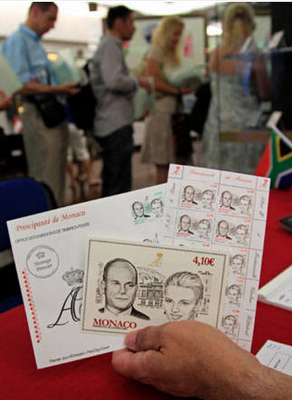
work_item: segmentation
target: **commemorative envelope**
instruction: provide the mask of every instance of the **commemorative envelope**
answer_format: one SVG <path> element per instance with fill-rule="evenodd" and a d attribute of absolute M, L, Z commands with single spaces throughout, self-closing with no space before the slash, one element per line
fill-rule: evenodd
<path fill-rule="evenodd" d="M 87 202 L 9 221 L 8 226 L 12 248 L 22 294 L 37 366 L 39 368 L 51 366 L 112 351 L 123 346 L 123 340 L 119 337 L 111 337 L 86 335 L 81 333 L 79 328 L 81 307 L 83 296 L 84 267 L 87 241 L 87 236 L 98 235 L 109 238 L 130 239 L 143 242 L 154 243 L 159 242 L 159 229 L 164 210 L 163 195 L 164 185 L 159 185 L 119 195 Z"/>
<path fill-rule="evenodd" d="M 81 331 L 85 333 L 105 333 L 113 337 L 125 334 L 130 331 L 150 325 L 158 325 L 167 321 L 198 320 L 216 327 L 220 326 L 225 295 L 224 290 L 227 273 L 227 256 L 223 253 L 200 250 L 177 246 L 172 246 L 150 243 L 144 243 L 96 238 L 90 238 L 88 242 L 87 257 L 85 269 L 83 310 L 81 320 Z"/>

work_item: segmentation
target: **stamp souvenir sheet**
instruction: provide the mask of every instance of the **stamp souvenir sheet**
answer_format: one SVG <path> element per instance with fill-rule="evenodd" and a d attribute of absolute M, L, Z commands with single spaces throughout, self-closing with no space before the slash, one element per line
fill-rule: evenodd
<path fill-rule="evenodd" d="M 120 337 L 111 337 L 87 335 L 82 334 L 79 329 L 81 308 L 83 293 L 84 268 L 87 240 L 87 236 L 98 235 L 102 237 L 135 240 L 150 243 L 158 243 L 160 223 L 164 210 L 163 197 L 164 185 L 158 185 L 152 187 L 74 205 L 14 220 L 8 222 L 8 226 L 12 248 L 20 285 L 36 361 L 38 368 L 52 366 L 112 351 L 120 347 L 124 343 Z"/>
<path fill-rule="evenodd" d="M 256 176 L 196 167 L 170 164 L 165 200 L 165 209 L 160 240 L 164 243 L 215 251 L 224 251 L 228 256 L 228 276 L 225 289 L 225 303 L 221 323 L 218 328 L 244 349 L 250 350 L 253 332 L 258 288 L 263 250 L 269 195 L 270 179 Z"/>
<path fill-rule="evenodd" d="M 104 333 L 112 335 L 126 334 L 131 331 L 150 325 L 158 325 L 169 321 L 192 320 L 196 319 L 216 327 L 220 326 L 225 295 L 224 291 L 227 267 L 227 257 L 224 253 L 190 249 L 183 247 L 96 238 L 89 238 L 85 271 L 83 308 L 81 319 L 81 331 L 87 333 Z"/>

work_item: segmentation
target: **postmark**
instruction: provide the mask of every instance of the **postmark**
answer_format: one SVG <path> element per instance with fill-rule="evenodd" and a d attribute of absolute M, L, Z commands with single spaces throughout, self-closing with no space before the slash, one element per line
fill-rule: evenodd
<path fill-rule="evenodd" d="M 40 245 L 33 248 L 28 254 L 26 259 L 26 263 L 28 270 L 34 277 L 39 278 L 46 278 L 50 277 L 58 270 L 59 264 L 59 257 L 56 251 L 52 247 L 45 245 Z"/>

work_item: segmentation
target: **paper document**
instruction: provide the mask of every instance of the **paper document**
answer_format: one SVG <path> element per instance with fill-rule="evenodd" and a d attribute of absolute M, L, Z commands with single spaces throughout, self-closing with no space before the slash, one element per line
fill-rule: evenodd
<path fill-rule="evenodd" d="M 161 242 L 166 243 L 214 251 L 228 252 L 228 278 L 225 289 L 225 302 L 221 324 L 219 328 L 234 340 L 237 344 L 250 351 L 252 339 L 263 248 L 269 195 L 270 179 L 231 172 L 170 164 L 165 200 L 165 212 L 162 225 Z"/>
<path fill-rule="evenodd" d="M 14 93 L 20 89 L 23 85 L 16 75 L 8 62 L 1 52 L 0 53 L 0 89 L 3 91 L 8 95 L 10 95 Z"/>
<path fill-rule="evenodd" d="M 114 336 L 151 325 L 157 325 L 170 321 L 192 320 L 196 319 L 216 327 L 221 324 L 222 310 L 225 295 L 224 291 L 227 265 L 226 260 L 228 256 L 219 253 L 164 245 L 92 238 L 88 242 L 87 259 L 85 270 L 83 311 L 81 320 L 82 332 L 108 333 Z"/>
<path fill-rule="evenodd" d="M 163 197 L 165 185 L 157 185 L 149 188 L 78 204 L 14 220 L 8 222 L 8 226 L 12 248 L 25 308 L 37 365 L 38 368 L 51 366 L 112 351 L 123 346 L 123 337 L 85 334 L 80 332 L 80 318 L 86 249 L 88 236 L 98 236 L 104 238 L 126 239 L 144 242 L 155 243 L 159 241 L 159 231 L 160 223 L 164 210 Z"/>
<path fill-rule="evenodd" d="M 80 83 L 81 79 L 81 74 L 78 68 L 70 49 L 63 49 L 58 52 L 58 57 L 56 61 L 51 64 L 54 72 L 55 78 L 59 86 L 60 85 L 66 83 Z"/>
<path fill-rule="evenodd" d="M 258 297 L 259 301 L 292 311 L 292 265 L 286 269 L 281 273 L 265 285 L 259 290 Z"/>
<path fill-rule="evenodd" d="M 259 351 L 256 356 L 260 362 L 262 364 L 271 368 L 287 374 L 292 376 L 292 346 L 287 345 L 272 341 L 273 340 L 268 340 L 265 344 Z"/>

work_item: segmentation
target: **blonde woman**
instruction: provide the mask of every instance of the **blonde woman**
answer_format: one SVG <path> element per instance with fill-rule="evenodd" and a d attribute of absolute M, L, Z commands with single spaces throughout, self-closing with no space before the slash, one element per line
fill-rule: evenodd
<path fill-rule="evenodd" d="M 181 66 L 180 53 L 180 41 L 184 26 L 183 21 L 177 16 L 167 16 L 161 20 L 153 35 L 151 45 L 147 53 L 145 72 L 147 77 L 153 77 L 156 93 L 156 107 L 154 112 L 145 119 L 145 133 L 144 142 L 142 148 L 142 162 L 151 163 L 155 164 L 156 168 L 156 183 L 164 183 L 167 179 L 168 167 L 169 163 L 175 161 L 173 140 L 172 135 L 171 115 L 176 112 L 176 96 L 179 94 L 185 94 L 190 92 L 191 90 L 185 87 L 180 90 L 169 85 L 166 81 L 165 75 L 167 70 Z"/>
<path fill-rule="evenodd" d="M 253 43 L 252 36 L 255 27 L 253 10 L 248 3 L 232 3 L 225 9 L 223 21 L 223 37 L 222 44 L 211 53 L 209 64 L 211 83 L 212 98 L 203 134 L 204 148 L 204 160 L 207 167 L 253 174 L 263 151 L 264 145 L 259 143 L 227 142 L 220 142 L 220 132 L 232 129 L 244 129 L 250 127 L 252 120 L 259 108 L 259 101 L 269 99 L 269 84 L 264 61 L 258 50 Z M 248 40 L 252 45 L 251 52 L 246 52 L 247 59 L 242 53 L 239 58 L 239 53 Z"/>

